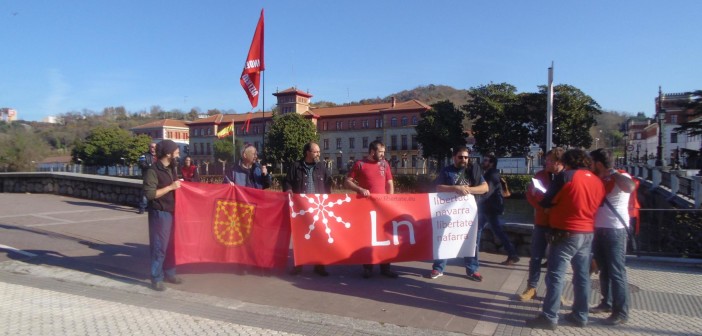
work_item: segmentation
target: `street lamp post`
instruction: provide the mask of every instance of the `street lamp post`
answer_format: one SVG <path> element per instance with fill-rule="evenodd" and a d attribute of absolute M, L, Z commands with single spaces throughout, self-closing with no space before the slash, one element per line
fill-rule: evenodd
<path fill-rule="evenodd" d="M 598 147 L 598 143 L 600 139 L 598 138 L 600 137 L 596 137 L 595 140 L 595 149 L 599 148 Z"/>
<path fill-rule="evenodd" d="M 665 117 L 665 109 L 663 109 L 662 99 L 663 99 L 661 87 L 659 85 L 659 90 L 658 109 L 657 113 L 658 125 L 658 138 L 657 155 L 657 159 L 655 164 L 657 167 L 661 167 L 664 165 L 663 158 L 663 125 Z"/>
<path fill-rule="evenodd" d="M 636 163 L 640 163 L 640 143 L 637 143 L 636 152 Z"/>

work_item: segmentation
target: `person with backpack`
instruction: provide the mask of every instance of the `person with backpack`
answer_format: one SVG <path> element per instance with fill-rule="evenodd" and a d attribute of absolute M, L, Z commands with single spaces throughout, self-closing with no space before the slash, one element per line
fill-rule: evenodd
<path fill-rule="evenodd" d="M 495 155 L 490 154 L 483 157 L 482 168 L 484 171 L 484 179 L 488 185 L 489 191 L 483 195 L 478 203 L 478 211 L 480 227 L 485 227 L 489 225 L 493 233 L 500 241 L 508 254 L 507 259 L 500 264 L 507 266 L 514 266 L 520 259 L 514 246 L 503 229 L 503 222 L 500 218 L 504 211 L 504 206 L 503 189 L 501 185 L 501 178 L 499 170 L 496 168 L 498 160 Z M 476 259 L 478 258 L 476 252 Z"/>
<path fill-rule="evenodd" d="M 385 146 L 381 141 L 377 140 L 369 143 L 368 155 L 366 158 L 356 161 L 349 172 L 345 181 L 345 187 L 352 190 L 361 196 L 368 197 L 372 194 L 394 194 L 394 189 L 393 178 L 390 166 L 384 158 L 385 152 Z M 380 264 L 380 271 L 381 275 L 391 278 L 397 278 L 398 274 L 390 270 L 390 263 Z M 366 279 L 372 277 L 373 264 L 364 264 L 362 277 Z"/>
<path fill-rule="evenodd" d="M 600 148 L 590 153 L 592 160 L 591 170 L 604 182 L 606 196 L 598 210 L 595 219 L 595 232 L 592 250 L 599 269 L 600 291 L 602 298 L 600 304 L 590 309 L 590 313 L 612 313 L 604 322 L 610 325 L 617 325 L 626 323 L 628 319 L 629 304 L 628 287 L 625 260 L 628 233 L 630 222 L 629 212 L 630 196 L 636 186 L 635 182 L 627 172 L 613 169 L 613 156 L 611 150 Z"/>

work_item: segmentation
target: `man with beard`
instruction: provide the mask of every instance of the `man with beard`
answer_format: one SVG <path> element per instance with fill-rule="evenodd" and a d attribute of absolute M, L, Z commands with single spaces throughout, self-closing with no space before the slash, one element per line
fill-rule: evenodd
<path fill-rule="evenodd" d="M 548 213 L 538 204 L 544 197 L 544 191 L 537 189 L 533 182 L 529 184 L 527 192 L 527 200 L 534 208 L 534 225 L 531 238 L 531 245 L 528 277 L 526 290 L 519 297 L 521 301 L 528 301 L 533 299 L 536 295 L 536 289 L 541 276 L 542 260 L 546 256 L 547 246 L 547 235 L 549 227 Z M 556 147 L 547 152 L 545 162 L 545 168 L 535 174 L 534 179 L 539 181 L 542 187 L 548 189 L 557 174 L 561 173 L 564 167 L 561 161 L 564 152 L 564 148 Z"/>
<path fill-rule="evenodd" d="M 464 146 L 459 146 L 453 150 L 453 165 L 449 166 L 443 168 L 437 177 L 434 182 L 437 192 L 454 192 L 460 196 L 464 196 L 469 194 L 478 195 L 486 194 L 489 188 L 487 183 L 484 179 L 480 166 L 469 163 L 469 150 Z M 482 227 L 478 225 L 476 241 L 475 257 L 465 257 L 464 260 L 468 279 L 473 281 L 482 282 L 482 277 L 478 271 L 479 264 L 478 257 Z M 435 279 L 443 275 L 444 269 L 447 263 L 446 259 L 434 260 L 429 278 Z"/>
<path fill-rule="evenodd" d="M 362 160 L 356 161 L 349 172 L 345 182 L 346 188 L 350 189 L 364 197 L 368 197 L 372 194 L 394 194 L 394 188 L 393 180 L 389 163 L 384 159 L 385 149 L 385 145 L 380 141 L 376 140 L 369 144 L 369 153 L 367 157 Z M 390 263 L 385 263 L 380 265 L 380 273 L 384 276 L 391 278 L 397 278 L 398 274 L 390 270 Z M 364 264 L 363 278 L 370 278 L 372 275 L 372 264 Z"/>
<path fill-rule="evenodd" d="M 612 313 L 604 322 L 610 325 L 617 325 L 626 323 L 628 319 L 629 301 L 625 259 L 629 220 L 629 198 L 635 187 L 635 183 L 629 174 L 624 171 L 618 171 L 613 168 L 613 159 L 611 150 L 600 148 L 590 153 L 592 160 L 591 170 L 603 181 L 605 187 L 606 195 L 603 206 L 599 207 L 595 219 L 595 232 L 592 250 L 599 269 L 600 291 L 602 298 L 599 305 L 590 309 L 591 313 Z"/>
<path fill-rule="evenodd" d="M 173 245 L 173 216 L 175 208 L 175 190 L 180 188 L 180 182 L 175 171 L 176 161 L 179 157 L 179 149 L 177 144 L 171 140 L 164 140 L 158 144 L 155 150 L 158 159 L 146 172 L 143 182 L 143 189 L 148 201 L 149 238 L 151 254 L 150 271 L 152 286 L 154 290 L 161 291 L 165 290 L 164 281 L 176 284 L 182 283 L 182 279 L 176 275 Z"/>
<path fill-rule="evenodd" d="M 298 194 L 330 194 L 332 181 L 324 164 L 320 160 L 320 149 L 317 143 L 310 142 L 304 145 L 303 152 L 303 158 L 298 161 L 293 163 L 288 167 L 283 184 L 283 191 Z M 315 265 L 314 272 L 321 276 L 328 276 L 329 274 L 326 270 L 324 265 Z M 302 266 L 295 266 L 291 272 L 291 275 L 299 275 L 302 271 Z"/>

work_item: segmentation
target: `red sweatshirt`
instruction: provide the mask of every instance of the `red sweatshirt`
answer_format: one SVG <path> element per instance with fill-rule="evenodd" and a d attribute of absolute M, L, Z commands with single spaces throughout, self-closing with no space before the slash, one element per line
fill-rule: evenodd
<path fill-rule="evenodd" d="M 561 188 L 553 198 L 551 202 L 552 206 L 549 212 L 549 223 L 551 228 L 575 232 L 594 232 L 594 217 L 606 194 L 603 184 L 600 178 L 593 173 L 586 169 L 566 170 L 559 178 L 563 179 Z"/>

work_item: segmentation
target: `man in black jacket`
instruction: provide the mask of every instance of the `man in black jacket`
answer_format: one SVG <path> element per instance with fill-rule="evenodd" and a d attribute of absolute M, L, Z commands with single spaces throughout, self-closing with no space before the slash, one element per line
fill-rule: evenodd
<path fill-rule="evenodd" d="M 310 142 L 304 145 L 303 152 L 304 157 L 300 160 L 291 164 L 287 170 L 283 185 L 283 191 L 298 194 L 327 194 L 331 193 L 331 179 L 324 164 L 320 162 L 320 148 L 315 142 Z M 324 265 L 315 265 L 314 272 L 321 276 L 328 276 L 329 274 L 325 269 Z M 302 270 L 302 266 L 295 266 L 291 272 L 292 275 L 298 275 Z"/>
<path fill-rule="evenodd" d="M 489 190 L 478 203 L 479 210 L 478 211 L 481 228 L 490 225 L 491 230 L 496 237 L 500 240 L 508 254 L 508 259 L 500 264 L 510 266 L 520 261 L 515 248 L 508 236 L 503 229 L 503 223 L 500 217 L 504 211 L 504 200 L 502 194 L 501 180 L 499 170 L 496 168 L 497 164 L 497 159 L 494 154 L 485 155 L 482 165 L 484 172 L 484 179 L 488 184 Z"/>

